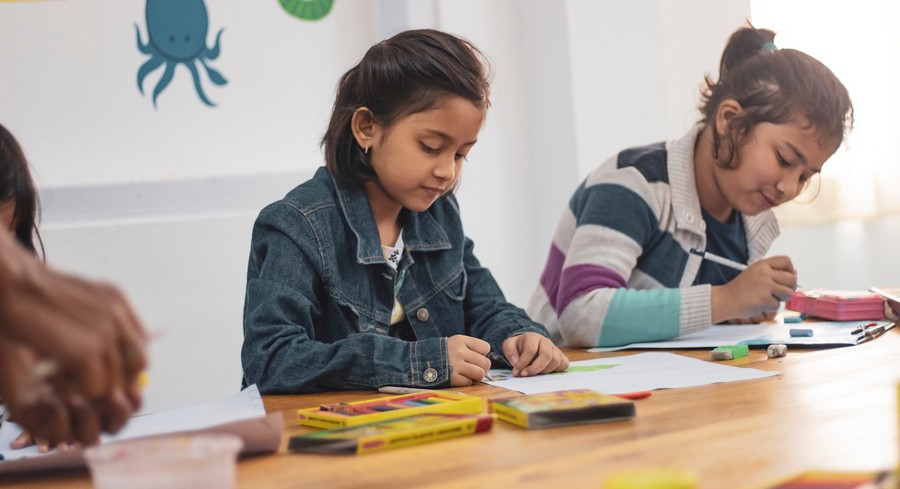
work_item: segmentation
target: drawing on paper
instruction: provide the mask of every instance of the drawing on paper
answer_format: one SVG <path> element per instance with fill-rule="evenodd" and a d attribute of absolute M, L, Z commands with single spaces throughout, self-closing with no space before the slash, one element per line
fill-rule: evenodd
<path fill-rule="evenodd" d="M 566 371 L 560 372 L 553 372 L 546 375 L 563 375 L 580 372 L 593 372 L 608 369 L 617 366 L 616 364 L 602 364 L 599 365 L 570 366 Z M 515 378 L 510 371 L 499 371 L 491 370 L 491 376 L 494 381 L 498 382 Z"/>

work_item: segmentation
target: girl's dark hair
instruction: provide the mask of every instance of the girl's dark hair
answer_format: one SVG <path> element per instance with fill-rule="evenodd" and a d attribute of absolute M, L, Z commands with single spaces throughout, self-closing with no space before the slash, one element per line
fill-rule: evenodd
<path fill-rule="evenodd" d="M 700 110 L 707 125 L 714 125 L 716 111 L 723 100 L 734 99 L 741 105 L 743 112 L 732 119 L 724 138 L 728 141 L 726 158 L 719 159 L 720 141 L 718 132 L 713 130 L 713 157 L 730 167 L 740 163 L 733 160 L 737 150 L 745 141 L 753 127 L 762 122 L 777 124 L 803 121 L 815 130 L 822 148 L 832 145 L 836 150 L 853 124 L 853 108 L 846 88 L 828 67 L 809 55 L 793 49 L 776 49 L 773 42 L 775 35 L 773 31 L 751 27 L 738 29 L 730 38 L 722 55 L 717 83 L 706 75 Z"/>
<path fill-rule="evenodd" d="M 483 108 L 489 107 L 489 69 L 485 56 L 470 42 L 462 38 L 436 30 L 425 29 L 404 31 L 371 47 L 359 63 L 344 74 L 339 81 L 331 120 L 321 143 L 324 148 L 327 169 L 339 184 L 346 186 L 357 186 L 376 177 L 365 155 L 351 133 L 351 118 L 358 108 L 365 107 L 369 109 L 374 120 L 386 127 L 406 116 L 435 108 L 449 95 L 460 96 Z"/>
<path fill-rule="evenodd" d="M 39 199 L 29 170 L 28 163 L 20 146 L 11 133 L 0 123 L 0 205 L 12 202 L 15 207 L 13 218 L 14 233 L 17 239 L 21 244 L 33 252 L 37 253 L 36 241 L 39 246 L 43 257 L 43 245 L 38 231 L 37 224 L 39 217 Z"/>

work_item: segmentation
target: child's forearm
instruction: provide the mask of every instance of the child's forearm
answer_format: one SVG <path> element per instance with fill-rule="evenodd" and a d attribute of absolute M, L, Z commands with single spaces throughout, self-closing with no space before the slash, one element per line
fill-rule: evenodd
<path fill-rule="evenodd" d="M 737 310 L 737 306 L 740 302 L 731 294 L 727 285 L 711 286 L 711 318 L 712 324 L 716 324 L 739 317 Z"/>

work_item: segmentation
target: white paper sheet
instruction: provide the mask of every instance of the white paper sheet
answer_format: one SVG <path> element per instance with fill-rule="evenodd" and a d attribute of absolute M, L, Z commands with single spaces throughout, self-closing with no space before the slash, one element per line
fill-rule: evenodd
<path fill-rule="evenodd" d="M 241 453 L 253 453 L 277 450 L 280 444 L 283 425 L 281 411 L 267 415 L 258 389 L 254 384 L 237 394 L 217 403 L 189 407 L 132 418 L 118 434 L 101 436 L 101 444 L 150 436 L 194 432 L 232 433 L 240 436 L 245 443 Z M 0 464 L 0 473 L 57 468 L 76 467 L 84 464 L 82 450 L 78 448 L 66 451 L 54 451 L 42 455 L 35 446 L 14 450 L 9 449 L 9 445 L 23 430 L 13 422 L 5 422 L 0 427 L 0 455 L 4 456 Z"/>
<path fill-rule="evenodd" d="M 867 340 L 865 335 L 853 332 L 859 325 L 872 324 L 872 320 L 839 322 L 833 321 L 806 321 L 798 323 L 767 323 L 743 325 L 715 325 L 706 330 L 665 341 L 637 343 L 615 347 L 603 347 L 591 348 L 586 351 L 603 352 L 627 349 L 650 349 L 713 348 L 724 345 L 746 344 L 752 346 L 765 346 L 771 344 L 784 344 L 811 347 L 852 346 Z M 790 330 L 796 328 L 814 331 L 813 337 L 791 337 Z M 895 323 L 888 321 L 873 321 L 887 330 L 893 328 Z"/>
<path fill-rule="evenodd" d="M 764 378 L 780 374 L 780 372 L 737 367 L 704 361 L 672 353 L 662 352 L 650 352 L 631 355 L 572 362 L 568 371 L 559 373 L 522 378 L 511 376 L 511 370 L 491 369 L 494 380 L 486 383 L 528 394 L 543 393 L 571 389 L 591 389 L 610 394 L 617 394 L 658 389 L 697 386 L 717 383 Z"/>

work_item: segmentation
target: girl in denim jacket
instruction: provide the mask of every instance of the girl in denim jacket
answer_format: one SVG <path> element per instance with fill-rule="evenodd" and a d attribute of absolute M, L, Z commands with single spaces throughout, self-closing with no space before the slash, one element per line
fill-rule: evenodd
<path fill-rule="evenodd" d="M 492 365 L 512 368 L 514 375 L 527 376 L 567 369 L 568 359 L 550 340 L 546 329 L 506 301 L 490 272 L 475 259 L 472 241 L 465 237 L 454 192 L 464 160 L 476 141 L 489 105 L 489 88 L 482 54 L 467 41 L 437 30 L 405 31 L 370 48 L 362 60 L 341 78 L 330 124 L 323 139 L 327 165 L 279 201 L 262 210 L 254 226 L 245 302 L 242 359 L 245 385 L 255 383 L 263 393 L 293 393 L 340 389 L 373 389 L 387 384 L 430 388 L 468 385 L 481 380 Z"/>

